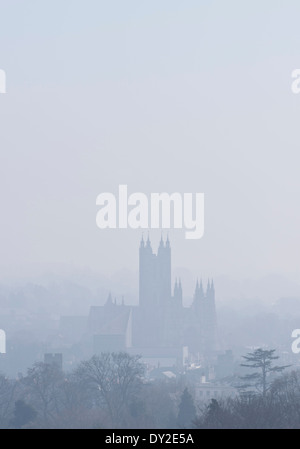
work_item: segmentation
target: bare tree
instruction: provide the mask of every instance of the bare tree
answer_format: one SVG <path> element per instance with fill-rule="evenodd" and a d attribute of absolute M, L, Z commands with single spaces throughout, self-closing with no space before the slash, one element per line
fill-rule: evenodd
<path fill-rule="evenodd" d="M 282 412 L 282 421 L 284 421 L 287 427 L 292 428 L 300 428 L 300 370 L 295 371 L 295 370 L 281 376 L 275 380 L 272 384 L 270 389 L 270 393 L 275 397 L 278 405 Z"/>
<path fill-rule="evenodd" d="M 2 374 L 0 374 L 0 428 L 4 429 L 9 427 L 9 424 L 12 417 L 14 405 L 15 397 L 17 386 L 16 382 L 7 378 Z"/>
<path fill-rule="evenodd" d="M 232 398 L 227 398 L 219 400 L 212 399 L 210 403 L 198 416 L 195 422 L 196 428 L 215 429 L 275 429 L 284 428 L 285 424 L 283 417 L 282 410 L 278 405 L 277 401 L 273 398 L 271 394 L 267 394 L 265 398 L 263 396 L 253 395 L 239 396 Z"/>
<path fill-rule="evenodd" d="M 58 423 L 58 428 L 99 428 L 101 421 L 101 413 L 93 407 L 93 400 L 94 398 L 93 391 L 89 388 L 73 373 L 66 375 L 59 387 L 59 400 Z"/>
<path fill-rule="evenodd" d="M 210 403 L 202 408 L 199 407 L 198 415 L 194 422 L 195 428 L 210 429 L 231 429 L 237 427 L 236 418 L 233 412 L 233 406 L 234 402 L 230 398 L 217 400 L 215 399 L 211 399 Z"/>
<path fill-rule="evenodd" d="M 128 407 L 130 398 L 133 396 L 139 385 L 141 378 L 144 373 L 144 365 L 139 361 L 141 356 L 131 356 L 124 352 L 117 353 L 103 353 L 99 356 L 93 356 L 90 360 L 82 362 L 75 373 L 87 387 L 88 386 L 98 393 L 96 397 L 106 406 L 113 426 L 123 425 L 125 416 L 124 412 Z"/>
<path fill-rule="evenodd" d="M 59 408 L 59 388 L 63 380 L 63 374 L 59 368 L 54 364 L 49 364 L 38 362 L 33 365 L 33 367 L 28 369 L 27 376 L 22 379 L 22 382 L 25 388 L 25 394 L 27 397 L 28 401 L 38 413 L 37 419 L 41 427 L 51 427 L 55 426 L 55 417 Z"/>

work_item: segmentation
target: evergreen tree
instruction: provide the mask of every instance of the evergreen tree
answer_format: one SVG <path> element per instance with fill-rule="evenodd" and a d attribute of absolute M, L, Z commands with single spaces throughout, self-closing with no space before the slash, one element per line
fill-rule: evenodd
<path fill-rule="evenodd" d="M 177 419 L 177 423 L 180 428 L 186 428 L 192 425 L 196 417 L 196 410 L 193 399 L 187 388 L 185 388 L 181 396 L 181 401 L 179 406 L 179 410 Z"/>
<path fill-rule="evenodd" d="M 37 414 L 33 407 L 32 406 L 27 404 L 22 400 L 15 401 L 14 416 L 12 421 L 12 425 L 16 428 L 20 429 L 21 428 L 25 425 L 31 422 L 36 418 Z"/>
<path fill-rule="evenodd" d="M 257 390 L 261 391 L 263 397 L 264 399 L 266 395 L 268 390 L 268 378 L 269 374 L 274 373 L 280 373 L 286 368 L 291 365 L 281 366 L 273 366 L 273 361 L 278 359 L 279 357 L 274 355 L 275 350 L 264 350 L 260 348 L 242 357 L 246 360 L 246 363 L 241 364 L 241 366 L 253 369 L 257 369 L 257 371 L 246 375 L 240 378 L 250 383 L 243 385 L 243 388 L 248 388 L 252 386 L 255 386 Z"/>

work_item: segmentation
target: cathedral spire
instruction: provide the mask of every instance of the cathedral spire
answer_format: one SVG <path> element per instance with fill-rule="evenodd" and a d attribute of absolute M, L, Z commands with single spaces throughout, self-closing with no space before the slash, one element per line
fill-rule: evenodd
<path fill-rule="evenodd" d="M 210 291 L 211 287 L 210 285 L 210 281 L 208 278 L 207 288 L 206 295 L 208 295 Z"/>
<path fill-rule="evenodd" d="M 194 294 L 194 303 L 197 302 L 198 302 L 199 298 L 199 282 L 197 278 L 197 280 Z"/>
<path fill-rule="evenodd" d="M 161 250 L 165 247 L 164 246 L 163 236 L 161 232 L 161 237 L 159 246 L 159 250 Z"/>
<path fill-rule="evenodd" d="M 146 243 L 146 247 L 147 249 L 151 249 L 152 250 L 150 239 L 149 235 L 149 231 L 148 233 L 147 242 Z"/>
<path fill-rule="evenodd" d="M 178 306 L 182 306 L 182 291 L 181 280 L 179 277 L 179 282 L 177 278 L 176 278 L 174 290 L 174 296 L 175 304 Z"/>
<path fill-rule="evenodd" d="M 166 248 L 170 248 L 169 234 L 168 236 L 167 234 L 166 244 Z"/>
<path fill-rule="evenodd" d="M 107 305 L 112 305 L 113 304 L 111 292 L 110 291 L 107 299 L 106 304 Z"/>
<path fill-rule="evenodd" d="M 204 296 L 204 292 L 202 279 L 201 277 L 200 283 L 200 287 L 199 288 L 201 297 L 202 297 Z"/>
<path fill-rule="evenodd" d="M 210 299 L 214 301 L 215 296 L 215 292 L 213 279 L 212 278 L 210 289 L 209 295 Z"/>
<path fill-rule="evenodd" d="M 177 278 L 175 279 L 174 290 L 174 296 L 175 298 L 178 291 L 178 287 Z"/>

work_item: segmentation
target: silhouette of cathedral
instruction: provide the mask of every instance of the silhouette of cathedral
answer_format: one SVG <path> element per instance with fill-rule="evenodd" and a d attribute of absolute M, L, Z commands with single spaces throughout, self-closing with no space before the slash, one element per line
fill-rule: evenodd
<path fill-rule="evenodd" d="M 191 353 L 207 354 L 217 349 L 216 331 L 215 291 L 213 281 L 208 282 L 206 292 L 204 292 L 202 281 L 197 282 L 192 305 L 188 308 L 183 306 L 182 297 L 183 299 L 181 280 L 176 280 L 174 285 L 173 296 L 171 290 L 171 249 L 169 239 L 164 243 L 162 237 L 156 254 L 153 253 L 149 236 L 147 242 L 141 241 L 139 252 L 139 321 L 140 327 L 136 337 L 142 346 L 174 347 L 187 346 Z"/>
<path fill-rule="evenodd" d="M 141 240 L 139 251 L 139 306 L 127 306 L 122 299 L 122 304 L 117 304 L 110 295 L 105 305 L 91 307 L 88 323 L 89 332 L 93 335 L 95 353 L 104 350 L 124 350 L 152 355 L 182 353 L 182 348 L 187 347 L 189 354 L 198 358 L 212 355 L 217 349 L 217 332 L 214 282 L 209 280 L 205 292 L 201 281 L 197 281 L 193 301 L 191 307 L 183 307 L 183 299 L 182 287 L 180 279 L 175 281 L 173 295 L 171 289 L 171 249 L 168 237 L 165 242 L 161 239 L 157 253 L 153 252 L 149 238 L 145 241 Z"/>

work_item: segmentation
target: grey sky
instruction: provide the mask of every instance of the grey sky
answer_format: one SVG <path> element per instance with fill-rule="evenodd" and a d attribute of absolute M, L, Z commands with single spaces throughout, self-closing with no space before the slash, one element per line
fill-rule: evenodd
<path fill-rule="evenodd" d="M 103 191 L 117 192 L 118 184 L 127 184 L 130 192 L 205 192 L 205 237 L 198 241 L 185 240 L 183 231 L 171 231 L 173 264 L 213 275 L 228 274 L 234 277 L 257 276 L 272 273 L 300 275 L 300 220 L 299 197 L 300 96 L 291 94 L 291 71 L 300 67 L 300 3 L 296 1 L 171 1 L 27 0 L 0 0 L 0 67 L 7 73 L 7 95 L 0 95 L 0 199 L 1 203 L 0 266 L 2 274 L 22 275 L 64 266 L 89 267 L 107 274 L 124 267 L 137 270 L 140 231 L 100 231 L 96 226 L 96 196 Z M 155 249 L 159 238 L 158 233 L 152 233 Z"/>

